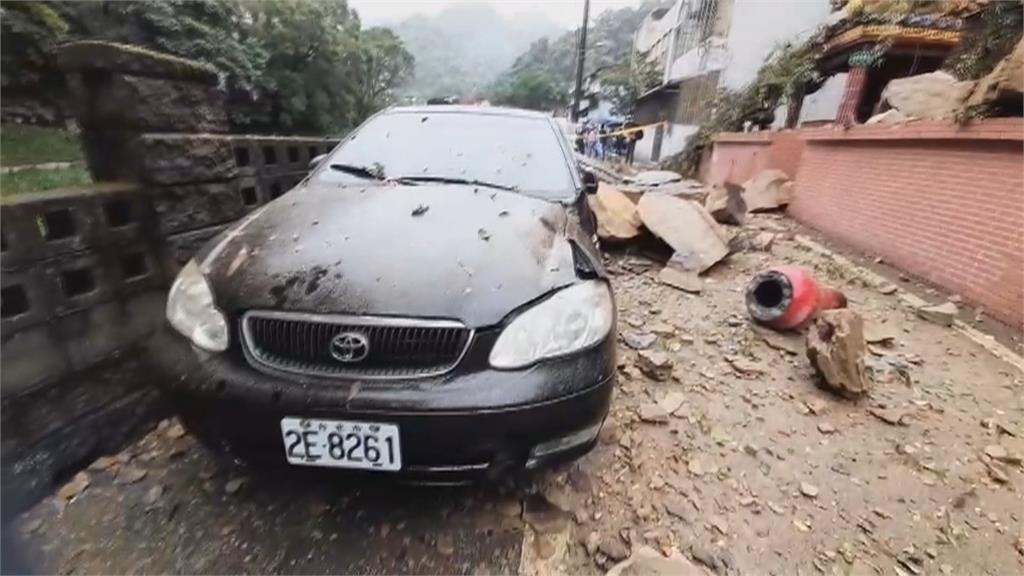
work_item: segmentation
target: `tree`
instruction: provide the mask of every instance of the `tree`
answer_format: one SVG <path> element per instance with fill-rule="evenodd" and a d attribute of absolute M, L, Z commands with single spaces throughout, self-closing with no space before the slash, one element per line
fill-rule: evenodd
<path fill-rule="evenodd" d="M 6 2 L 0 4 L 0 66 L 2 70 L 0 85 L 8 102 L 36 97 L 43 108 L 56 109 L 57 104 L 52 97 L 60 92 L 62 77 L 53 64 L 53 49 L 68 30 L 68 24 L 58 11 L 46 2 L 36 1 Z"/>
<path fill-rule="evenodd" d="M 514 77 L 498 94 L 496 99 L 499 104 L 542 111 L 549 111 L 564 103 L 563 92 L 558 90 L 554 82 L 542 72 L 534 71 L 526 71 Z"/>
<path fill-rule="evenodd" d="M 584 74 L 589 75 L 595 71 L 620 66 L 631 59 L 635 32 L 649 11 L 665 3 L 648 1 L 637 8 L 624 8 L 616 10 L 606 10 L 593 20 L 588 31 L 588 42 Z M 573 84 L 576 58 L 576 31 L 569 31 L 554 39 L 542 38 L 534 42 L 492 85 L 491 91 L 496 98 L 521 76 L 528 72 L 543 74 L 555 86 L 559 94 L 568 93 Z"/>
<path fill-rule="evenodd" d="M 243 0 L 168 0 L 160 2 L 124 1 L 77 2 L 6 2 L 2 4 L 4 96 L 15 81 L 26 95 L 38 99 L 60 92 L 47 87 L 42 80 L 48 77 L 61 79 L 53 64 L 53 47 L 62 42 L 95 39 L 126 43 L 208 63 L 221 72 L 222 87 L 228 94 L 228 112 L 234 131 L 324 134 L 346 130 L 389 101 L 391 89 L 410 72 L 414 61 L 394 34 L 380 30 L 363 31 L 357 15 L 343 1 L 275 0 L 252 1 Z"/>
<path fill-rule="evenodd" d="M 360 41 L 360 47 L 350 64 L 356 81 L 353 107 L 356 117 L 364 118 L 392 102 L 392 89 L 401 84 L 411 77 L 414 69 L 414 58 L 403 46 L 398 36 L 389 29 L 372 28 L 363 32 Z"/>
<path fill-rule="evenodd" d="M 655 63 L 648 60 L 642 55 L 634 55 L 628 63 L 616 66 L 605 71 L 600 75 L 601 95 L 612 103 L 614 110 L 617 114 L 624 115 L 630 114 L 633 110 L 637 99 L 643 94 L 657 86 L 661 80 L 661 76 Z"/>

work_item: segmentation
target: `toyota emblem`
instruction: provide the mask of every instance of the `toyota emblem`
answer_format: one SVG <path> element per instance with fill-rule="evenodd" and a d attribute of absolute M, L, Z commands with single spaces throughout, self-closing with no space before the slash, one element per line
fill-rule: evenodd
<path fill-rule="evenodd" d="M 367 338 L 364 334 L 356 332 L 343 332 L 332 339 L 330 343 L 330 352 L 333 357 L 340 362 L 347 363 L 353 363 L 361 361 L 367 357 L 369 353 L 369 343 Z"/>

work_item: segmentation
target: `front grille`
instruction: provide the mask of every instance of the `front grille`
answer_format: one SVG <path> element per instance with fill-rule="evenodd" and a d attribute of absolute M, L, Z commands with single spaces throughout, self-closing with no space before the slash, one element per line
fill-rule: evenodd
<path fill-rule="evenodd" d="M 452 321 L 330 315 L 267 311 L 250 311 L 243 316 L 242 325 L 243 338 L 248 355 L 253 363 L 282 371 L 308 375 L 363 378 L 408 378 L 440 375 L 454 368 L 469 345 L 473 332 L 460 323 Z M 362 356 L 361 343 L 366 342 L 366 357 L 345 362 L 336 357 L 340 348 L 343 358 L 346 346 L 331 348 L 336 338 L 343 339 L 349 350 L 359 349 L 353 356 Z"/>

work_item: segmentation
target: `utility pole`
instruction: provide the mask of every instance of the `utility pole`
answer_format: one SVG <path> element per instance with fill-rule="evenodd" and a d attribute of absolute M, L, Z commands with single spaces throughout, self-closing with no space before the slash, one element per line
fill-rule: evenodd
<path fill-rule="evenodd" d="M 583 77 L 589 10 L 589 0 L 584 0 L 582 27 L 581 27 L 578 40 L 578 50 L 576 66 L 576 73 L 574 93 L 573 106 L 570 117 L 573 123 L 577 122 L 579 118 L 579 110 L 582 94 L 582 89 Z"/>

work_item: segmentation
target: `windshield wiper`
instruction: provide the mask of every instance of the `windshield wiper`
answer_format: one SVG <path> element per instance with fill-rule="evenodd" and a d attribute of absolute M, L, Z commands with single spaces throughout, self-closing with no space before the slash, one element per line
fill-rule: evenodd
<path fill-rule="evenodd" d="M 406 176 L 390 178 L 388 179 L 404 182 L 432 182 L 443 183 L 472 185 L 509 191 L 518 192 L 518 187 L 479 180 L 442 176 L 420 175 L 422 176 Z"/>
<path fill-rule="evenodd" d="M 375 167 L 370 167 L 346 164 L 338 163 L 329 164 L 330 169 L 342 172 L 351 175 L 367 179 L 384 180 L 385 178 L 383 171 Z"/>

